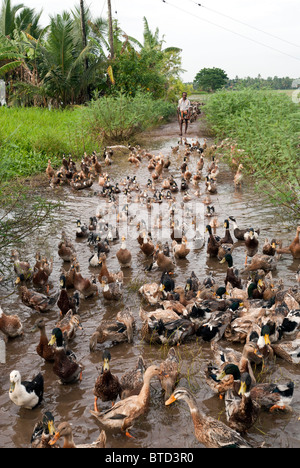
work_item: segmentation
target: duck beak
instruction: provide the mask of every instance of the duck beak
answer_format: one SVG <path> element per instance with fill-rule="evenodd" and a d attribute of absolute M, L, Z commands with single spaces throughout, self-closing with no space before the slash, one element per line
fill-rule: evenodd
<path fill-rule="evenodd" d="M 255 348 L 254 353 L 257 357 L 262 359 L 263 357 L 263 356 L 257 348 L 256 350 Z"/>
<path fill-rule="evenodd" d="M 60 437 L 60 433 L 58 432 L 56 432 L 52 440 L 50 442 L 49 440 L 49 445 L 51 445 L 51 446 L 55 444 L 59 439 Z"/>
<path fill-rule="evenodd" d="M 226 374 L 224 371 L 222 372 L 221 373 L 217 375 L 217 380 L 219 380 L 219 381 L 223 379 L 226 375 Z"/>
<path fill-rule="evenodd" d="M 220 264 L 222 264 L 226 262 L 226 258 L 224 257 L 220 262 Z"/>
<path fill-rule="evenodd" d="M 50 435 L 55 435 L 55 431 L 54 422 L 53 420 L 51 421 L 49 421 L 48 424 L 48 430 Z"/>
<path fill-rule="evenodd" d="M 241 382 L 240 388 L 238 392 L 238 395 L 243 395 L 245 394 L 247 389 L 246 384 L 245 382 Z"/>
<path fill-rule="evenodd" d="M 55 344 L 56 340 L 56 339 L 55 335 L 52 335 L 52 336 L 48 344 L 48 345 L 53 346 Z"/>
<path fill-rule="evenodd" d="M 166 406 L 170 405 L 176 401 L 176 399 L 173 393 L 171 396 L 165 403 Z"/>
<path fill-rule="evenodd" d="M 10 386 L 9 393 L 13 393 L 15 389 L 15 383 L 14 382 L 10 382 Z"/>
<path fill-rule="evenodd" d="M 269 335 L 265 334 L 267 335 L 264 335 L 264 337 L 266 345 L 271 345 L 271 343 Z"/>
<path fill-rule="evenodd" d="M 20 277 L 18 277 L 15 282 L 15 286 L 16 285 L 20 284 L 21 280 L 20 281 Z"/>

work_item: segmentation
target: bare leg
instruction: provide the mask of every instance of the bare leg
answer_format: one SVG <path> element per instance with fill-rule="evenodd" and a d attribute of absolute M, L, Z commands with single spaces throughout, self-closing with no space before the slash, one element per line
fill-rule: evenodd
<path fill-rule="evenodd" d="M 188 126 L 188 120 L 185 120 L 185 134 L 187 134 Z"/>
<path fill-rule="evenodd" d="M 95 397 L 94 402 L 94 411 L 98 413 L 99 413 L 98 407 L 97 406 L 97 402 L 98 398 L 96 397 Z"/>
<path fill-rule="evenodd" d="M 180 132 L 180 136 L 182 136 L 183 122 L 179 117 L 179 122 Z"/>

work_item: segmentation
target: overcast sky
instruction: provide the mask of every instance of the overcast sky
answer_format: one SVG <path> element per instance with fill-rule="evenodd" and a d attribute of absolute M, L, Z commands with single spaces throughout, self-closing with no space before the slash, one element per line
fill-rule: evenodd
<path fill-rule="evenodd" d="M 262 75 L 264 77 L 273 76 L 299 78 L 300 74 L 300 43 L 299 30 L 300 4 L 299 0 L 203 0 L 202 7 L 196 6 L 201 0 L 112 0 L 113 17 L 118 19 L 121 28 L 129 35 L 142 41 L 143 25 L 143 17 L 146 17 L 152 31 L 159 27 L 160 36 L 165 38 L 165 46 L 175 46 L 182 49 L 183 68 L 186 70 L 182 76 L 183 81 L 192 81 L 199 70 L 205 67 L 218 67 L 224 69 L 230 78 Z M 47 25 L 49 16 L 70 9 L 79 4 L 79 0 L 23 0 L 24 5 L 43 10 L 42 21 L 43 25 Z M 85 0 L 94 16 L 107 16 L 107 0 Z M 20 1 L 12 0 L 13 5 Z"/>

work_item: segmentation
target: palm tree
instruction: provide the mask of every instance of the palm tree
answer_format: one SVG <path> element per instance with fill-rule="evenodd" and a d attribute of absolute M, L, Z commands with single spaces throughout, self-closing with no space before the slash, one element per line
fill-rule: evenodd
<path fill-rule="evenodd" d="M 15 5 L 13 8 L 11 5 L 11 1 L 9 0 L 3 0 L 1 9 L 0 18 L 0 34 L 4 35 L 5 36 L 12 37 L 14 31 L 16 27 L 16 18 L 17 14 L 20 9 L 24 8 L 24 5 L 22 4 Z"/>
<path fill-rule="evenodd" d="M 31 35 L 36 38 L 40 34 L 41 30 L 39 23 L 40 18 L 42 12 L 38 13 L 35 13 L 35 10 L 26 7 L 21 3 L 14 6 L 11 5 L 11 0 L 3 0 L 1 9 L 0 18 L 0 34 L 1 34 L 12 39 L 15 31 L 25 31 Z"/>

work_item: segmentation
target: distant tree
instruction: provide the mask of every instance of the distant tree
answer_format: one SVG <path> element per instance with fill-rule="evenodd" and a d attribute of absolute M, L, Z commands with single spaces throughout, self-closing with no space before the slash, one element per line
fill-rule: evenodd
<path fill-rule="evenodd" d="M 204 68 L 200 71 L 199 71 L 194 80 L 195 87 L 200 88 L 205 91 L 212 92 L 225 86 L 228 80 L 228 77 L 225 71 L 219 68 Z"/>

